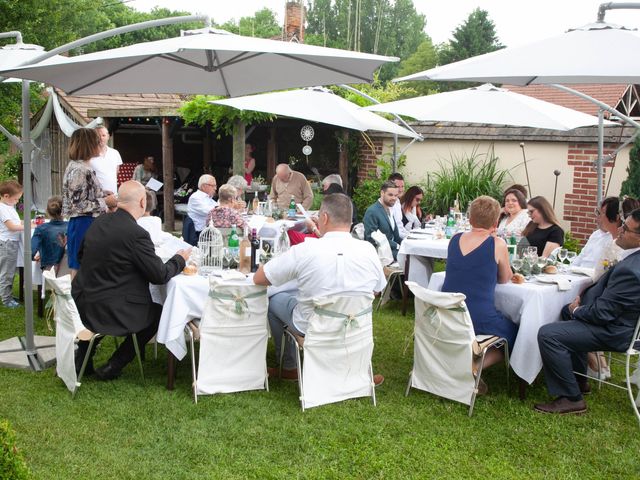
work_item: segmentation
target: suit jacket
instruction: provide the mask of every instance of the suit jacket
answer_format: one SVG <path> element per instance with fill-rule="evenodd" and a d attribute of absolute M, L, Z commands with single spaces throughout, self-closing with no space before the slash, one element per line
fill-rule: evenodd
<path fill-rule="evenodd" d="M 584 292 L 581 298 L 581 306 L 574 311 L 573 317 L 586 323 L 605 327 L 613 335 L 620 336 L 621 340 L 626 338 L 626 343 L 623 347 L 627 347 L 640 314 L 640 252 L 636 252 L 617 264 L 606 272 L 598 281 Z"/>
<path fill-rule="evenodd" d="M 184 269 L 185 261 L 181 256 L 175 255 L 165 264 L 155 253 L 154 246 L 147 231 L 138 225 L 133 217 L 126 210 L 119 209 L 115 213 L 102 215 L 95 220 L 87 231 L 79 252 L 80 268 L 72 284 L 72 295 L 76 303 L 83 324 L 92 331 L 112 335 L 123 335 L 140 331 L 148 326 L 154 320 L 150 312 L 152 302 L 148 283 L 164 284 Z"/>
<path fill-rule="evenodd" d="M 364 239 L 372 243 L 377 249 L 377 243 L 371 238 L 371 233 L 379 229 L 388 239 L 394 258 L 394 260 L 397 259 L 397 254 L 401 240 L 397 224 L 395 224 L 392 230 L 387 213 L 382 205 L 379 201 L 377 201 L 369 207 L 368 207 L 365 213 L 363 221 L 365 232 Z"/>

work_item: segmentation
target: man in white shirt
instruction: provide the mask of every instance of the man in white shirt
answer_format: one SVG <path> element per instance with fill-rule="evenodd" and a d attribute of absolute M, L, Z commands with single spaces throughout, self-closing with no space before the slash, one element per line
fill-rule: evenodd
<path fill-rule="evenodd" d="M 211 198 L 216 193 L 217 187 L 216 179 L 212 175 L 204 174 L 199 178 L 198 185 L 198 190 L 191 195 L 188 201 L 188 215 L 193 221 L 195 230 L 198 235 L 205 228 L 208 215 L 212 209 L 216 207 L 218 203 Z"/>
<path fill-rule="evenodd" d="M 617 236 L 617 232 L 622 220 L 619 214 L 619 199 L 616 197 L 607 197 L 601 203 L 596 212 L 596 220 L 599 228 L 592 233 L 584 247 L 574 261 L 572 266 L 577 266 L 589 268 L 596 268 L 596 264 L 602 257 L 605 250 Z"/>
<path fill-rule="evenodd" d="M 95 173 L 97 178 L 101 185 L 103 190 L 111 194 L 117 192 L 117 177 L 119 166 L 123 163 L 120 155 L 118 151 L 108 146 L 110 135 L 108 129 L 102 125 L 95 128 L 100 138 L 100 154 L 90 160 L 90 164 Z"/>
<path fill-rule="evenodd" d="M 349 234 L 351 223 L 351 201 L 345 194 L 330 194 L 324 198 L 319 212 L 318 227 L 321 239 L 308 238 L 303 242 L 292 247 L 289 251 L 260 267 L 254 276 L 254 284 L 280 286 L 294 279 L 297 280 L 298 290 L 277 293 L 270 298 L 268 315 L 272 334 L 275 342 L 276 352 L 280 352 L 281 338 L 285 326 L 296 335 L 304 336 L 314 309 L 313 298 L 336 295 L 353 295 L 383 291 L 386 281 L 376 252 L 371 244 L 354 238 Z M 283 363 L 282 378 L 297 379 L 297 372 L 295 366 L 295 346 L 287 341 Z M 383 381 L 382 376 L 376 375 L 373 380 L 377 385 Z"/>
<path fill-rule="evenodd" d="M 398 232 L 401 239 L 403 239 L 408 236 L 409 232 L 404 226 L 402 219 L 403 214 L 402 213 L 401 198 L 404 192 L 405 182 L 402 174 L 395 172 L 390 175 L 387 180 L 393 182 L 398 189 L 397 199 L 391 210 L 393 217 L 398 228 Z"/>

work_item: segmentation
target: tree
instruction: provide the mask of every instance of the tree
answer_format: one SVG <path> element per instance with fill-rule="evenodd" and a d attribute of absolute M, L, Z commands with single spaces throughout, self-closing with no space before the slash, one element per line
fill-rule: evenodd
<path fill-rule="evenodd" d="M 628 195 L 636 198 L 640 198 L 640 139 L 636 139 L 634 145 L 629 154 L 629 163 L 627 169 L 627 178 L 622 182 L 620 195 Z"/>
<path fill-rule="evenodd" d="M 253 17 L 243 17 L 237 22 L 233 19 L 221 25 L 222 29 L 230 31 L 237 34 L 254 37 L 265 38 L 270 38 L 275 37 L 281 34 L 282 29 L 277 20 L 275 13 L 271 10 L 267 8 L 263 8 L 255 13 Z"/>
<path fill-rule="evenodd" d="M 438 54 L 432 43 L 431 39 L 428 36 L 420 45 L 414 54 L 401 62 L 399 67 L 398 76 L 405 76 L 432 68 L 436 66 L 438 62 Z M 411 88 L 421 95 L 427 95 L 437 91 L 437 83 L 428 81 L 414 81 L 412 82 L 404 82 L 405 85 Z"/>
<path fill-rule="evenodd" d="M 504 48 L 504 46 L 500 43 L 495 30 L 495 24 L 489 19 L 487 11 L 476 8 L 469 16 L 465 22 L 454 30 L 453 37 L 448 44 L 445 44 L 439 53 L 439 63 L 443 65 Z"/>

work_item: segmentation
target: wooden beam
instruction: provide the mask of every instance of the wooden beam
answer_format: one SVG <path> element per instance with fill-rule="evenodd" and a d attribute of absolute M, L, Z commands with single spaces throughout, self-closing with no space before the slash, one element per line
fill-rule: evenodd
<path fill-rule="evenodd" d="M 87 115 L 89 118 L 102 117 L 107 117 L 111 118 L 116 117 L 156 117 L 169 116 L 174 117 L 178 116 L 178 108 L 174 107 L 169 107 L 147 108 L 137 107 L 139 108 L 121 108 L 117 109 L 93 108 L 87 110 Z"/>
<path fill-rule="evenodd" d="M 211 175 L 212 169 L 211 171 L 212 148 L 211 129 L 210 122 L 206 122 L 206 124 L 203 130 L 203 172 Z"/>
<path fill-rule="evenodd" d="M 173 147 L 173 140 L 170 135 L 171 126 L 171 122 L 169 118 L 163 116 L 162 121 L 162 154 L 163 176 L 163 191 L 164 231 L 172 232 L 175 228 L 174 215 L 174 198 L 173 194 L 174 190 L 173 176 L 174 170 Z"/>
<path fill-rule="evenodd" d="M 338 167 L 339 173 L 343 181 L 344 189 L 347 193 L 349 189 L 349 167 L 348 150 L 349 132 L 347 129 L 343 129 L 341 133 L 341 147 L 339 155 L 338 163 Z"/>
<path fill-rule="evenodd" d="M 267 142 L 267 175 L 266 182 L 268 186 L 271 180 L 275 174 L 277 155 L 276 131 L 276 127 L 269 127 L 269 138 Z"/>
<path fill-rule="evenodd" d="M 232 165 L 233 169 L 233 175 L 239 175 L 244 176 L 245 142 L 245 124 L 239 120 L 235 120 L 233 128 L 233 161 Z"/>

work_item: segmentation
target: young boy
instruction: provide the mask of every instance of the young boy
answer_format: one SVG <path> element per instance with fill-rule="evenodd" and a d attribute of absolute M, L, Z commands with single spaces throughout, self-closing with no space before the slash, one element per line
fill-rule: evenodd
<path fill-rule="evenodd" d="M 13 298 L 12 293 L 13 281 L 15 273 L 20 239 L 24 228 L 15 207 L 21 196 L 23 191 L 22 187 L 16 180 L 9 180 L 0 183 L 0 298 L 5 307 L 12 308 L 18 307 L 19 303 Z"/>

